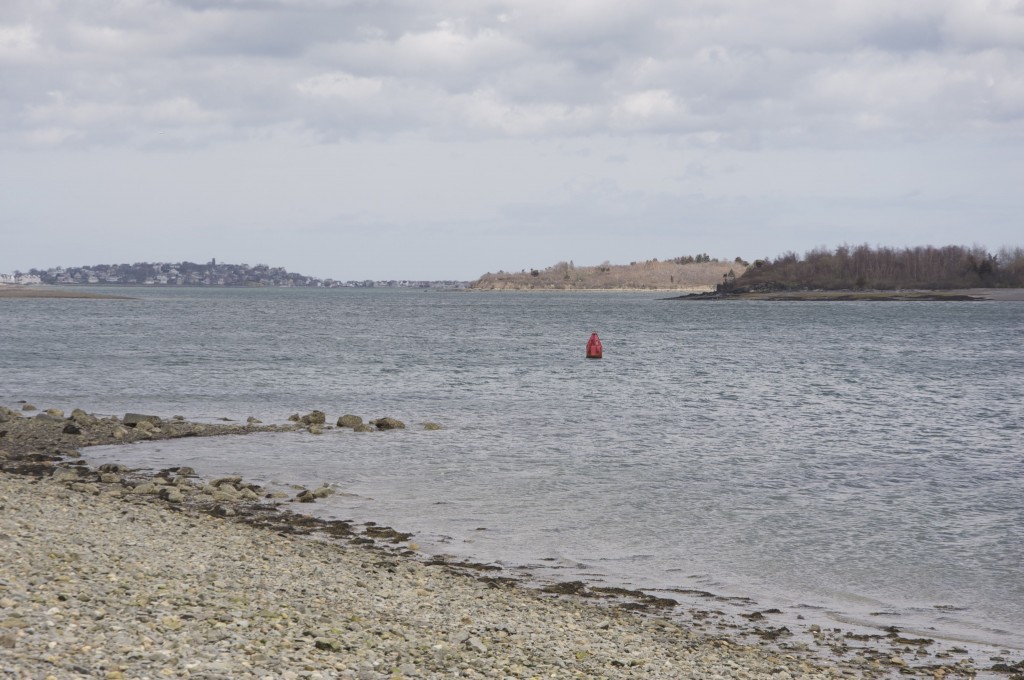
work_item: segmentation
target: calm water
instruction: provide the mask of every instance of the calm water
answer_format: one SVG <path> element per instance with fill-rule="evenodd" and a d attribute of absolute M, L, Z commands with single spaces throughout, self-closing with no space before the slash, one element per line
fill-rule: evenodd
<path fill-rule="evenodd" d="M 154 465 L 188 464 L 209 475 L 236 472 L 269 483 L 335 484 L 350 495 L 316 509 L 342 518 L 373 519 L 416 534 L 421 547 L 461 555 L 648 588 L 698 588 L 781 606 L 883 625 L 913 625 L 933 633 L 1024 648 L 1024 303 L 675 303 L 650 294 L 479 294 L 375 290 L 131 290 L 137 301 L 0 300 L 0 400 L 115 414 L 142 411 L 200 419 L 258 417 L 269 423 L 319 407 L 333 419 L 343 413 L 443 423 L 439 433 L 419 429 L 364 435 L 346 431 L 192 440 L 99 450 L 86 456 Z M 583 346 L 592 329 L 602 336 L 605 360 L 584 361 Z"/>

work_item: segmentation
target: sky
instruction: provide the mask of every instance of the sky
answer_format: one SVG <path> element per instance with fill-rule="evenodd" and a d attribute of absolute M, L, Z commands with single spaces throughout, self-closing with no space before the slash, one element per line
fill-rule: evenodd
<path fill-rule="evenodd" d="M 504 0 L 0 0 L 0 272 L 60 266 L 179 261 L 266 264 L 313 276 L 340 279 L 473 279 L 488 271 L 517 271 L 572 260 L 577 266 L 701 254 L 746 260 L 845 244 L 899 247 L 925 245 L 1024 246 L 1024 0 Z"/>

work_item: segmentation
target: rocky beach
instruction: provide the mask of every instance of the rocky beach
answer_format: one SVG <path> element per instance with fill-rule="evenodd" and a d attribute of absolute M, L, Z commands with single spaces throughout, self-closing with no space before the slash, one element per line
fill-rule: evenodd
<path fill-rule="evenodd" d="M 82 459 L 88 446 L 182 437 L 243 435 L 249 432 L 329 429 L 321 412 L 296 417 L 287 425 L 202 424 L 141 414 L 99 417 L 77 409 L 68 416 L 57 410 L 37 412 L 27 404 L 22 412 L 0 407 L 0 674 L 12 678 L 537 678 L 544 677 L 669 678 L 1024 677 L 1024 663 L 1005 657 L 974 659 L 964 650 L 940 651 L 932 641 L 891 629 L 885 635 L 863 636 L 813 625 L 801 632 L 770 624 L 773 612 L 750 612 L 745 628 L 726 633 L 695 624 L 711 612 L 681 611 L 677 602 L 641 593 L 566 583 L 529 588 L 487 566 L 452 562 L 419 553 L 410 536 L 385 527 L 313 519 L 295 510 L 333 489 L 301 489 L 292 494 L 272 494 L 238 477 L 203 480 L 187 467 L 143 473 L 110 463 L 95 469 Z M 402 425 L 382 420 L 377 429 Z"/>

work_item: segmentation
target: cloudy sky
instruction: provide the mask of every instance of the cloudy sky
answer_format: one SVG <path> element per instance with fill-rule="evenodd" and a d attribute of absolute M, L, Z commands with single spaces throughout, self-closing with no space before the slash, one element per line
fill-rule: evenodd
<path fill-rule="evenodd" d="M 401 0 L 1 0 L 0 5 L 0 272 L 64 265 L 178 260 L 264 263 L 326 278 L 473 278 L 488 271 L 541 267 L 569 259 L 580 265 L 699 254 L 750 259 L 844 244 L 1024 246 L 1024 0 Z"/>

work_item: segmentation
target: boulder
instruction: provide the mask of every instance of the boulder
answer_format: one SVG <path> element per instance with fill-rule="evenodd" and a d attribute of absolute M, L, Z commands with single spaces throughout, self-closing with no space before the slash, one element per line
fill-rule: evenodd
<path fill-rule="evenodd" d="M 337 422 L 337 427 L 355 428 L 363 423 L 362 417 L 355 415 L 347 414 L 340 417 Z"/>
<path fill-rule="evenodd" d="M 56 470 L 55 470 L 52 476 L 53 481 L 58 482 L 77 481 L 79 477 L 78 471 L 74 468 L 61 468 Z"/>
<path fill-rule="evenodd" d="M 126 413 L 122 421 L 123 424 L 130 427 L 135 427 L 142 422 L 147 422 L 158 427 L 162 424 L 162 419 L 158 416 L 133 413 Z"/>
<path fill-rule="evenodd" d="M 396 419 L 388 417 L 384 417 L 370 422 L 379 430 L 404 429 L 406 424 Z"/>
<path fill-rule="evenodd" d="M 85 426 L 87 427 L 96 425 L 99 421 L 99 419 L 91 415 L 80 409 L 75 409 L 73 410 L 69 419 L 79 426 Z"/>
<path fill-rule="evenodd" d="M 254 417 L 251 416 L 247 418 L 247 423 L 250 425 L 260 424 L 263 422 L 262 421 Z"/>
<path fill-rule="evenodd" d="M 172 487 L 161 490 L 160 497 L 166 501 L 172 503 L 180 503 L 184 501 L 184 496 L 180 489 Z"/>
<path fill-rule="evenodd" d="M 441 430 L 442 426 L 435 422 L 424 422 L 423 425 L 424 430 L 432 431 Z"/>
<path fill-rule="evenodd" d="M 325 484 L 313 491 L 313 495 L 317 498 L 324 498 L 332 495 L 336 493 L 335 490 L 326 484 Z"/>
<path fill-rule="evenodd" d="M 37 410 L 37 407 L 29 403 L 25 403 L 22 407 L 21 411 L 33 411 Z"/>
<path fill-rule="evenodd" d="M 100 473 L 125 473 L 129 471 L 129 468 L 127 466 L 120 464 L 109 463 L 101 465 L 98 469 Z"/>
<path fill-rule="evenodd" d="M 74 422 L 68 422 L 64 427 L 62 431 L 64 434 L 77 435 L 82 433 L 81 429 Z"/>
<path fill-rule="evenodd" d="M 322 435 L 324 431 L 324 425 L 317 423 L 308 425 L 307 429 L 310 434 L 318 435 Z"/>
<path fill-rule="evenodd" d="M 300 422 L 306 425 L 323 425 L 326 421 L 326 415 L 323 411 L 315 410 L 300 418 Z"/>
<path fill-rule="evenodd" d="M 57 418 L 63 419 L 65 416 L 64 411 L 60 409 L 52 408 L 44 411 L 47 415 Z"/>
<path fill-rule="evenodd" d="M 371 432 L 375 431 L 374 426 L 366 423 L 362 423 L 352 428 L 354 432 Z"/>

